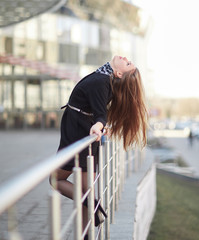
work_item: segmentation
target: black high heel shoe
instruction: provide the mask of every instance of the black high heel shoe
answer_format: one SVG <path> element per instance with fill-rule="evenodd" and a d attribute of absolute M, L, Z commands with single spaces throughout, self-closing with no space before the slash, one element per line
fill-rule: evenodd
<path fill-rule="evenodd" d="M 95 209 L 97 206 L 97 208 L 95 212 L 95 224 L 96 228 L 98 226 L 103 222 L 104 222 L 105 218 L 107 218 L 107 215 L 104 210 L 100 204 L 100 202 L 98 205 L 98 201 L 99 200 L 95 199 Z M 84 206 L 88 207 L 87 198 L 86 198 L 83 203 Z"/>
<path fill-rule="evenodd" d="M 84 240 L 88 240 L 88 235 L 89 234 L 85 235 Z"/>
<path fill-rule="evenodd" d="M 95 199 L 95 208 L 97 207 L 95 214 L 95 225 L 96 227 L 100 225 L 100 224 L 104 222 L 105 218 L 107 218 L 107 215 L 104 210 L 100 204 L 100 203 L 98 204 L 98 200 Z M 98 207 L 96 206 L 98 205 Z"/>

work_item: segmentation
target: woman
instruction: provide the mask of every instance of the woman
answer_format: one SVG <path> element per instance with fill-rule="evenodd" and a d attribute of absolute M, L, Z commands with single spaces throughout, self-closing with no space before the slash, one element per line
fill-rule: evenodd
<path fill-rule="evenodd" d="M 80 139 L 90 134 L 95 134 L 98 136 L 96 142 L 92 144 L 92 153 L 94 156 L 94 173 L 96 169 L 98 157 L 98 141 L 101 139 L 102 131 L 107 122 L 111 128 L 111 135 L 122 137 L 124 142 L 124 147 L 125 149 L 134 143 L 146 144 L 147 113 L 144 101 L 144 97 L 140 74 L 138 70 L 132 62 L 128 61 L 126 57 L 114 56 L 112 60 L 81 80 L 74 88 L 70 97 L 62 118 L 61 127 L 61 138 L 58 150 L 59 150 Z M 72 173 L 72 169 L 74 166 L 74 158 L 68 163 L 57 170 L 57 187 L 61 194 L 69 198 L 73 199 L 73 184 L 67 180 Z M 86 149 L 79 154 L 80 166 L 82 169 L 82 193 L 87 192 L 87 175 L 86 158 L 88 154 L 88 149 Z M 107 216 L 99 204 L 99 206 L 95 218 L 95 225 L 97 226 L 102 222 L 98 215 L 101 211 L 105 217 Z M 87 201 L 84 202 L 83 211 L 84 217 L 86 216 L 86 211 Z M 84 218 L 83 227 L 87 223 Z M 107 106 L 109 103 L 109 108 L 107 111 Z"/>

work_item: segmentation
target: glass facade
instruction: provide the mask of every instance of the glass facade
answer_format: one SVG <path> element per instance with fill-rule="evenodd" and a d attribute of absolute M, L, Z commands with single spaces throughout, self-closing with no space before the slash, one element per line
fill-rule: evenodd
<path fill-rule="evenodd" d="M 30 66 L 23 66 L 19 63 L 0 62 L 0 128 L 53 127 L 58 127 L 62 113 L 60 107 L 66 104 L 71 91 L 77 82 L 82 77 L 100 66 L 111 59 L 114 54 L 123 55 L 130 59 L 134 59 L 135 45 L 135 40 L 136 36 L 132 33 L 119 30 L 109 27 L 104 24 L 75 18 L 58 14 L 50 14 L 48 13 L 11 27 L 0 30 L 0 55 L 10 55 L 20 57 L 25 60 L 30 60 L 33 64 Z M 40 63 L 44 62 L 54 69 L 55 72 L 63 70 L 67 73 L 61 77 L 52 73 L 52 69 L 49 68 L 49 75 L 47 70 L 43 74 L 37 67 Z"/>

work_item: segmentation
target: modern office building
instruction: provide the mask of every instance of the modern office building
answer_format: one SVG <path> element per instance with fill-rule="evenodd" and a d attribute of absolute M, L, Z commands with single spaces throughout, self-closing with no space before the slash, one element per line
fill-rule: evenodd
<path fill-rule="evenodd" d="M 70 93 L 75 84 L 85 75 L 93 71 L 102 64 L 110 60 L 113 55 L 118 54 L 134 60 L 144 72 L 146 68 L 145 56 L 146 34 L 142 31 L 141 35 L 137 28 L 137 33 L 113 24 L 97 20 L 94 15 L 90 11 L 86 12 L 86 4 L 83 3 L 76 8 L 65 5 L 60 8 L 61 1 L 55 1 L 59 7 L 57 11 L 44 13 L 14 25 L 11 23 L 4 24 L 0 30 L 0 129 L 17 128 L 25 128 L 42 127 L 40 128 L 58 127 L 62 113 L 60 107 L 66 104 Z M 80 17 L 80 12 L 87 13 L 87 17 Z"/>

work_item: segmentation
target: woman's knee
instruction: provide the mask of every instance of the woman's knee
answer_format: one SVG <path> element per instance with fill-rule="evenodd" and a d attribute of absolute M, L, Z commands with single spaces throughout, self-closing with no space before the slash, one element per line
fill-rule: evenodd
<path fill-rule="evenodd" d="M 50 184 L 52 184 L 53 177 L 54 179 L 55 177 L 56 181 L 64 180 L 68 180 L 67 179 L 72 173 L 72 171 L 69 171 L 61 169 L 57 169 L 55 172 L 50 175 L 49 180 Z"/>

